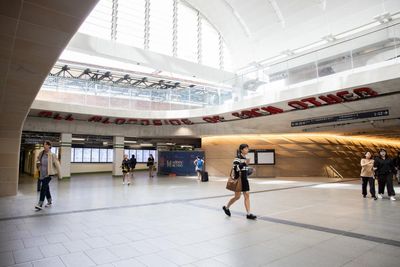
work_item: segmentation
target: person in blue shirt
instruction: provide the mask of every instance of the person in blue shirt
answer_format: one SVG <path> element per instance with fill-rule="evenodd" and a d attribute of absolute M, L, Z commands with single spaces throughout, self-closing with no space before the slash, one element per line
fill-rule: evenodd
<path fill-rule="evenodd" d="M 197 171 L 198 180 L 201 180 L 201 174 L 203 170 L 204 162 L 204 161 L 201 157 L 197 156 L 195 161 L 194 162 L 196 173 Z"/>

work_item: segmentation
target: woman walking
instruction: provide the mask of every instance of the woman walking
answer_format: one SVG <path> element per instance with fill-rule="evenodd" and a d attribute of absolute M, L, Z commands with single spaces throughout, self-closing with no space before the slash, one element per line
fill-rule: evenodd
<path fill-rule="evenodd" d="M 135 178 L 134 177 L 134 171 L 136 167 L 137 161 L 134 154 L 132 154 L 131 159 L 129 161 L 129 166 L 130 172 L 129 174 L 131 179 Z"/>
<path fill-rule="evenodd" d="M 39 178 L 41 181 L 40 195 L 38 204 L 35 207 L 36 210 L 42 210 L 43 203 L 45 198 L 47 199 L 47 203 L 44 207 L 49 207 L 52 205 L 52 201 L 49 184 L 52 178 L 56 176 L 60 177 L 61 173 L 60 168 L 60 164 L 55 154 L 51 152 L 51 142 L 46 140 L 43 144 L 45 149 L 39 153 L 38 160 L 38 167 L 40 171 L 40 176 Z"/>
<path fill-rule="evenodd" d="M 362 182 L 362 194 L 365 199 L 367 195 L 367 186 L 369 183 L 371 197 L 375 200 L 377 200 L 375 193 L 375 188 L 374 171 L 373 169 L 374 165 L 374 161 L 370 152 L 366 152 L 364 155 L 364 158 L 361 159 L 361 164 L 360 162 L 361 168 L 361 174 L 360 174 Z"/>
<path fill-rule="evenodd" d="M 123 176 L 123 184 L 125 184 L 126 180 L 129 187 L 131 181 L 129 173 L 130 169 L 130 161 L 128 157 L 129 156 L 125 154 L 121 165 Z"/>
<path fill-rule="evenodd" d="M 246 218 L 248 219 L 255 220 L 257 217 L 250 212 L 250 203 L 249 190 L 250 192 L 249 182 L 247 177 L 249 160 L 245 158 L 249 151 L 249 146 L 246 144 L 240 144 L 237 158 L 234 159 L 233 164 L 233 170 L 235 179 L 241 179 L 241 192 L 235 192 L 234 197 L 230 199 L 226 206 L 222 206 L 224 211 L 227 216 L 231 216 L 231 213 L 229 209 L 233 203 L 235 203 L 240 197 L 241 193 L 243 193 L 244 199 L 244 203 L 247 213 Z"/>
<path fill-rule="evenodd" d="M 150 154 L 147 161 L 147 165 L 149 168 L 149 176 L 150 178 L 154 176 L 153 174 L 154 168 L 154 158 L 152 154 Z"/>
<path fill-rule="evenodd" d="M 388 193 L 390 200 L 394 201 L 396 200 L 395 196 L 395 192 L 393 186 L 393 175 L 394 167 L 393 160 L 387 156 L 387 153 L 385 149 L 380 149 L 379 152 L 379 157 L 377 157 L 374 161 L 374 170 L 376 171 L 378 178 L 378 198 L 382 200 L 383 196 L 385 187 L 386 185 Z"/>

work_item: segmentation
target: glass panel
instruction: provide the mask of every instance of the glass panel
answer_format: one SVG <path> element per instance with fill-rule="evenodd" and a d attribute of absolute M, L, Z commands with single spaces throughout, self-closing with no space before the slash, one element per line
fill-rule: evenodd
<path fill-rule="evenodd" d="M 100 157 L 100 162 L 107 162 L 107 149 L 99 149 Z"/>
<path fill-rule="evenodd" d="M 74 162 L 82 162 L 83 150 L 82 148 L 75 148 L 74 157 Z"/>
<path fill-rule="evenodd" d="M 289 71 L 288 76 L 288 84 L 293 84 L 314 79 L 316 79 L 318 76 L 317 66 L 316 61 L 317 61 L 317 57 L 316 53 L 311 53 L 306 55 L 295 58 L 288 61 L 288 67 Z"/>
<path fill-rule="evenodd" d="M 177 52 L 179 57 L 190 61 L 197 62 L 197 46 L 198 38 L 197 15 L 197 11 L 187 6 L 180 1 L 178 7 L 178 30 L 177 28 L 178 34 L 178 38 L 177 42 L 178 46 Z"/>
<path fill-rule="evenodd" d="M 353 64 L 353 68 L 363 67 L 364 66 L 382 62 L 388 61 L 396 57 L 396 43 L 397 41 L 391 33 L 392 29 L 389 28 L 374 32 L 356 39 L 352 40 L 352 47 L 356 48 L 352 50 L 352 54 Z"/>
<path fill-rule="evenodd" d="M 91 161 L 92 162 L 99 162 L 99 149 L 95 148 L 92 148 Z"/>
<path fill-rule="evenodd" d="M 84 148 L 83 151 L 83 162 L 90 162 L 91 160 L 91 148 Z"/>
<path fill-rule="evenodd" d="M 146 162 L 147 162 L 147 160 L 149 156 L 149 150 L 143 150 L 143 161 Z"/>
<path fill-rule="evenodd" d="M 113 149 L 108 149 L 107 158 L 107 162 L 113 162 Z"/>
<path fill-rule="evenodd" d="M 144 162 L 143 155 L 143 150 L 136 150 L 136 154 L 137 162 Z"/>
<path fill-rule="evenodd" d="M 118 5 L 117 34 L 116 38 L 117 42 L 122 43 L 140 48 L 144 48 L 144 38 L 145 4 L 145 0 L 118 0 Z"/>
<path fill-rule="evenodd" d="M 112 11 L 112 0 L 101 0 L 92 11 L 81 26 L 78 31 L 78 32 L 86 34 L 104 39 L 111 39 L 111 33 Z"/>
<path fill-rule="evenodd" d="M 173 0 L 151 0 L 150 11 L 150 32 L 149 49 L 152 51 L 168 55 L 172 55 L 172 47 L 173 25 Z"/>
<path fill-rule="evenodd" d="M 201 43 L 202 51 L 202 64 L 210 66 L 215 68 L 219 68 L 220 67 L 219 62 L 219 35 L 217 31 L 215 29 L 206 19 L 202 18 L 202 45 Z"/>
<path fill-rule="evenodd" d="M 223 64 L 224 70 L 231 71 L 233 71 L 233 63 L 232 59 L 231 54 L 225 42 L 223 42 Z"/>

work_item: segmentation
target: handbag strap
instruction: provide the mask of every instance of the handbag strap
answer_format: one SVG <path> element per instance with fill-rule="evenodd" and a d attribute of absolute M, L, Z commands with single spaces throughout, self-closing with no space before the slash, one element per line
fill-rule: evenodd
<path fill-rule="evenodd" d="M 234 168 L 232 168 L 230 173 L 230 177 L 235 180 L 235 176 L 234 175 L 232 176 L 233 171 L 234 173 Z M 241 170 L 239 170 L 239 175 L 238 179 L 241 178 Z"/>

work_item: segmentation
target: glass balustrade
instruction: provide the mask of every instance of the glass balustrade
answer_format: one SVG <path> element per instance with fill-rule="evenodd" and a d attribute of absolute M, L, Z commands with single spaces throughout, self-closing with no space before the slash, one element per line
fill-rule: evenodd
<path fill-rule="evenodd" d="M 168 110 L 179 110 L 204 109 L 208 107 L 228 104 L 232 106 L 235 102 L 277 94 L 294 86 L 312 83 L 329 76 L 356 72 L 371 68 L 375 68 L 386 65 L 399 63 L 400 27 L 400 21 L 389 26 L 380 28 L 365 34 L 344 40 L 338 40 L 321 48 L 298 55 L 294 54 L 288 59 L 262 66 L 247 73 L 236 75 L 234 79 L 221 82 L 222 87 L 199 86 L 167 89 L 135 87 L 122 84 L 114 84 L 107 82 L 57 76 L 48 76 L 43 85 L 36 99 L 58 102 L 114 109 L 163 111 Z"/>

